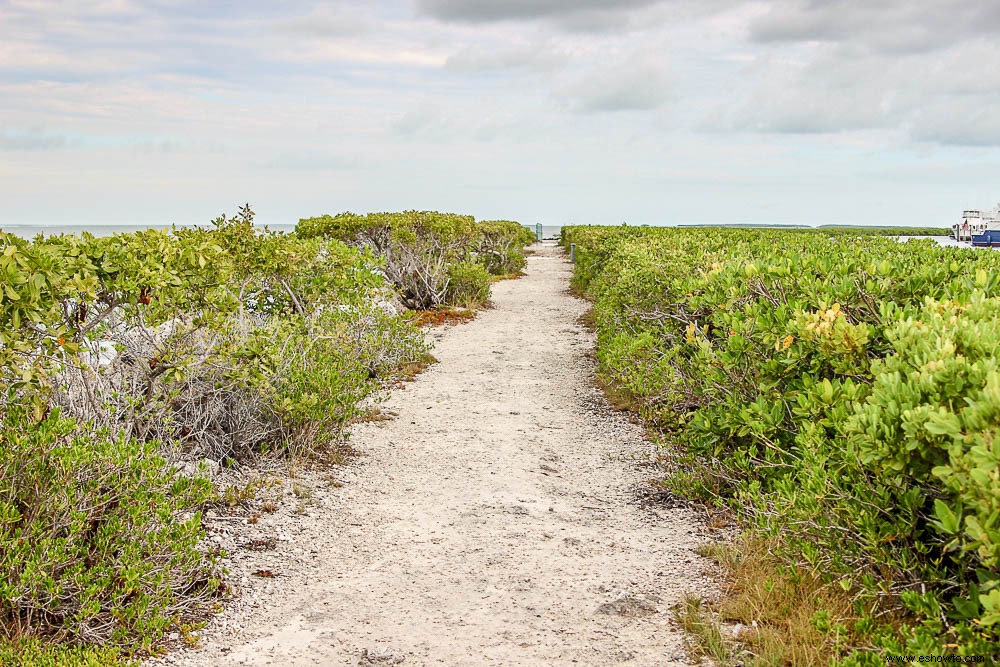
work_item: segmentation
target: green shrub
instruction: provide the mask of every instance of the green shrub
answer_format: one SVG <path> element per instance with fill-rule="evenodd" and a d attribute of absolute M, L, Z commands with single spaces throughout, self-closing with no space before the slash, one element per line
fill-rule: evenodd
<path fill-rule="evenodd" d="M 257 389 L 271 398 L 274 413 L 280 420 L 285 442 L 295 451 L 321 449 L 339 440 L 344 426 L 361 413 L 361 402 L 379 390 L 379 380 L 398 368 L 421 359 L 427 353 L 428 347 L 418 329 L 409 323 L 376 307 L 359 305 L 348 309 L 334 309 L 320 312 L 305 320 L 285 322 L 280 328 L 259 331 L 257 336 L 271 342 L 281 341 L 277 348 L 267 344 L 268 349 L 281 351 L 269 358 L 270 371 L 259 379 L 265 384 Z"/>
<path fill-rule="evenodd" d="M 775 541 L 789 567 L 808 566 L 814 575 L 854 593 L 866 609 L 871 644 L 905 653 L 995 653 L 1000 639 L 1000 577 L 997 550 L 1000 482 L 994 432 L 1000 409 L 1000 375 L 994 361 L 1000 303 L 983 295 L 995 293 L 1000 277 L 1000 255 L 876 237 L 808 231 L 716 229 L 641 229 L 627 228 L 564 228 L 564 243 L 578 243 L 574 284 L 593 298 L 601 378 L 630 394 L 639 411 L 684 451 L 691 466 L 672 477 L 676 488 L 730 505 L 755 532 Z M 892 612 L 911 615 L 903 629 L 877 630 L 873 619 Z"/>
<path fill-rule="evenodd" d="M 338 407 L 364 398 L 378 387 L 366 373 L 333 380 L 335 365 L 319 364 L 295 370 L 282 357 L 302 361 L 323 331 L 316 319 L 329 312 L 369 312 L 390 292 L 375 257 L 336 240 L 281 235 L 253 228 L 253 212 L 245 206 L 235 217 L 220 216 L 209 229 L 153 230 L 104 238 L 64 236 L 23 240 L 1 237 L 0 272 L 8 282 L 0 304 L 0 378 L 7 389 L 0 404 L 29 405 L 36 420 L 55 405 L 80 422 L 92 422 L 131 437 L 180 442 L 187 457 L 240 460 L 261 450 L 300 445 L 287 440 L 311 432 L 313 441 L 340 434 L 330 424 L 344 422 L 343 410 L 317 408 L 310 413 L 323 418 L 314 425 L 304 423 L 304 410 L 276 407 L 273 386 L 278 368 L 300 385 L 310 373 L 318 375 L 313 385 L 329 384 L 328 397 L 336 387 Z M 412 345 L 417 333 L 402 320 L 379 324 L 369 317 L 358 319 L 350 340 L 382 356 L 365 362 L 384 376 L 390 363 L 414 361 L 424 353 Z M 387 340 L 380 332 L 386 325 L 406 334 Z M 309 402 L 319 395 L 308 391 L 297 398 Z M 352 346 L 344 346 L 342 356 L 353 354 Z M 365 342 L 370 334 L 377 350 Z"/>
<path fill-rule="evenodd" d="M 467 269 L 454 267 L 464 262 L 476 261 L 493 275 L 508 276 L 519 274 L 526 264 L 522 249 L 533 241 L 530 231 L 514 221 L 487 221 L 478 223 L 470 216 L 428 211 L 408 211 L 400 213 L 375 213 L 362 216 L 350 213 L 299 220 L 295 234 L 303 239 L 324 238 L 340 240 L 350 245 L 367 249 L 383 259 L 385 275 L 394 286 L 404 305 L 412 309 L 426 309 L 453 302 L 454 294 L 448 287 L 453 275 L 468 273 Z M 484 299 L 475 294 L 475 303 L 486 303 L 488 296 Z"/>
<path fill-rule="evenodd" d="M 52 637 L 57 640 L 128 645 L 137 637 L 140 648 L 148 648 L 167 629 L 205 602 L 219 585 L 211 559 L 197 548 L 202 535 L 198 507 L 210 498 L 211 486 L 207 480 L 174 475 L 156 452 L 156 445 L 97 433 L 88 435 L 77 430 L 75 424 L 54 414 L 34 425 L 22 411 L 14 408 L 4 416 L 0 436 L 0 592 L 0 636 L 11 638 L 26 636 Z"/>
<path fill-rule="evenodd" d="M 400 213 L 376 213 L 360 216 L 350 213 L 299 220 L 295 234 L 302 238 L 330 238 L 370 250 L 385 260 L 384 270 L 387 278 L 395 287 L 404 305 L 413 309 L 427 309 L 444 303 L 448 287 L 448 272 L 450 265 L 471 257 L 479 233 L 473 218 L 449 213 L 408 211 Z"/>
<path fill-rule="evenodd" d="M 127 656 L 151 647 L 163 633 L 199 607 L 219 586 L 211 557 L 196 548 L 201 536 L 198 509 L 213 493 L 209 481 L 179 478 L 157 452 L 188 459 L 240 460 L 266 449 L 296 452 L 326 448 L 341 438 L 344 424 L 358 414 L 360 403 L 383 389 L 386 376 L 425 359 L 427 348 L 419 329 L 397 313 L 375 249 L 352 248 L 339 240 L 277 234 L 253 228 L 253 212 L 246 206 L 235 217 L 220 216 L 210 228 L 151 231 L 102 238 L 69 236 L 39 237 L 30 242 L 0 233 L 0 598 L 0 639 L 13 640 L 37 662 L 103 660 L 110 652 L 54 648 L 62 643 L 119 646 Z M 416 221 L 395 237 L 450 239 L 474 238 L 471 218 L 447 217 Z M 42 637 L 54 647 L 38 653 L 25 638 Z M 451 260 L 438 269 L 446 283 Z M 410 247 L 423 248 L 423 241 L 410 239 Z M 5 643 L 0 652 L 18 650 Z"/>
<path fill-rule="evenodd" d="M 851 452 L 861 460 L 888 506 L 906 510 L 881 516 L 881 522 L 892 527 L 891 536 L 912 537 L 924 580 L 937 580 L 957 587 L 944 596 L 937 586 L 925 593 L 910 592 L 906 603 L 919 611 L 947 609 L 950 628 L 969 649 L 983 654 L 1000 636 L 1000 496 L 1000 372 L 996 355 L 996 341 L 1000 340 L 1000 300 L 974 292 L 966 302 L 927 300 L 917 315 L 898 320 L 887 332 L 895 353 L 874 363 L 872 393 L 856 409 L 846 426 Z M 943 633 L 946 627 L 937 624 L 936 633 Z"/>
<path fill-rule="evenodd" d="M 449 269 L 449 279 L 445 302 L 448 305 L 470 308 L 480 308 L 489 302 L 491 282 L 491 275 L 481 264 L 471 261 L 465 261 L 452 265 Z"/>
<path fill-rule="evenodd" d="M 532 232 L 517 222 L 495 220 L 478 222 L 478 227 L 480 236 L 476 252 L 476 258 L 490 274 L 498 276 L 511 276 L 520 274 L 526 266 L 526 260 L 523 251 L 524 247 L 533 243 L 535 239 Z"/>
<path fill-rule="evenodd" d="M 118 649 L 111 647 L 83 647 L 44 643 L 37 640 L 24 639 L 10 642 L 0 640 L 0 665 L 7 667 L 110 667 L 132 665 L 132 661 L 126 661 L 121 658 Z"/>

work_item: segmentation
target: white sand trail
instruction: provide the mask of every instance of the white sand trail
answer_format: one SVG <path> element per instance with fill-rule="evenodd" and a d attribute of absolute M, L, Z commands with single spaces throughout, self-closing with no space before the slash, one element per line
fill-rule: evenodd
<path fill-rule="evenodd" d="M 688 665 L 680 630 L 672 622 L 670 608 L 688 592 L 704 595 L 714 589 L 693 547 L 706 540 L 698 518 L 688 510 L 643 505 L 635 500 L 657 472 L 643 465 L 652 447 L 626 416 L 608 411 L 592 382 L 592 335 L 576 322 L 588 305 L 566 292 L 571 268 L 556 247 L 544 246 L 530 259 L 526 278 L 494 284 L 493 307 L 468 324 L 436 330 L 435 365 L 390 398 L 384 409 L 399 414 L 392 420 L 355 426 L 350 442 L 364 455 L 338 473 L 343 487 L 316 490 L 307 513 L 284 518 L 268 514 L 248 530 L 279 535 L 278 550 L 234 565 L 245 594 L 205 630 L 201 649 L 181 651 L 157 662 L 190 665 L 586 665 Z M 245 576 L 256 567 L 273 568 L 278 577 L 267 581 Z"/>

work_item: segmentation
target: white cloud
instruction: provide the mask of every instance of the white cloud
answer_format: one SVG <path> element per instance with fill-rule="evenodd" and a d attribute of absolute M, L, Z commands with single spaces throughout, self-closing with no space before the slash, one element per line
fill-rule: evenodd
<path fill-rule="evenodd" d="M 913 114 L 908 121 L 908 129 L 911 136 L 917 140 L 947 145 L 996 147 L 1000 145 L 1000 114 L 996 113 L 1000 105 L 1000 92 L 986 97 L 956 98 L 939 99 L 925 105 Z"/>
<path fill-rule="evenodd" d="M 65 149 L 71 147 L 76 143 L 64 134 L 48 132 L 40 128 L 30 128 L 25 130 L 15 129 L 7 129 L 0 132 L 0 150 L 24 151 Z"/>
<path fill-rule="evenodd" d="M 400 135 L 416 135 L 439 129 L 442 123 L 442 116 L 440 111 L 432 106 L 427 105 L 408 110 L 399 117 L 393 125 L 394 131 Z"/>
<path fill-rule="evenodd" d="M 664 63 L 653 55 L 637 54 L 618 62 L 594 67 L 557 91 L 558 97 L 566 102 L 571 109 L 581 112 L 647 111 L 659 108 L 671 99 L 673 88 L 671 78 Z"/>
<path fill-rule="evenodd" d="M 202 221 L 249 198 L 266 222 L 293 221 L 301 215 L 339 209 L 452 208 L 487 217 L 521 217 L 548 222 L 628 220 L 643 222 L 757 220 L 802 221 L 802 211 L 822 211 L 826 221 L 847 221 L 916 189 L 910 214 L 927 221 L 988 195 L 1000 167 L 989 157 L 1000 140 L 996 113 L 1000 83 L 1000 9 L 996 3 L 944 0 L 931 3 L 791 0 L 513 0 L 353 0 L 220 3 L 157 0 L 7 1 L 0 12 L 0 149 L 17 159 L 0 160 L 0 223 L 47 218 L 132 222 L 137 211 L 178 221 Z"/>
<path fill-rule="evenodd" d="M 891 53 L 933 51 L 953 45 L 962 40 L 1000 32 L 1000 4 L 975 0 L 936 0 L 930 3 L 907 0 L 883 0 L 876 2 L 865 0 L 778 0 L 767 4 L 768 10 L 751 24 L 751 34 L 756 40 L 766 42 L 799 42 L 806 41 L 839 42 L 847 41 Z"/>
<path fill-rule="evenodd" d="M 497 48 L 488 48 L 478 45 L 467 47 L 449 56 L 444 64 L 447 70 L 463 74 L 474 74 L 482 72 L 504 72 L 517 71 L 546 73 L 557 70 L 565 66 L 569 59 L 569 54 L 546 45 L 536 44 L 521 44 L 517 45 Z"/>
<path fill-rule="evenodd" d="M 345 9 L 334 10 L 327 7 L 320 7 L 304 15 L 288 19 L 283 19 L 275 23 L 274 29 L 279 32 L 307 37 L 324 38 L 363 35 L 376 29 L 376 25 L 372 18 L 359 12 Z"/>
<path fill-rule="evenodd" d="M 996 106 L 1000 69 L 1000 5 L 959 0 L 943 0 L 931 6 L 893 0 L 877 3 L 840 0 L 818 3 L 799 0 L 773 2 L 750 22 L 750 38 L 761 45 L 750 66 L 743 69 L 736 99 L 712 115 L 719 126 L 742 130 L 785 133 L 839 133 L 872 129 L 904 134 L 917 142 L 963 145 L 1000 145 L 1000 139 L 988 109 Z"/>
<path fill-rule="evenodd" d="M 654 4 L 661 0 L 511 0 L 504 2 L 498 2 L 494 0 L 417 0 L 416 5 L 421 12 L 439 19 L 456 21 L 483 22 L 514 20 L 529 20 L 543 18 L 572 16 L 584 12 L 600 11 L 613 13 Z"/>

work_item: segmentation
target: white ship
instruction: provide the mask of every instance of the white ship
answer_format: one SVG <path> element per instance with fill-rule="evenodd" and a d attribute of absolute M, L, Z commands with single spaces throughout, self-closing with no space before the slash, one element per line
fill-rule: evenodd
<path fill-rule="evenodd" d="M 988 231 L 995 231 L 1000 232 L 1000 203 L 995 207 L 988 210 L 963 210 L 962 222 L 952 225 L 953 235 L 956 241 L 973 242 L 973 236 L 982 236 Z"/>

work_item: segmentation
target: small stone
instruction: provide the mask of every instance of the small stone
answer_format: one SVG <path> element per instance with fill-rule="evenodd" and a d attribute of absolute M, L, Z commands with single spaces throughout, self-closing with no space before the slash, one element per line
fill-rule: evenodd
<path fill-rule="evenodd" d="M 376 647 L 372 649 L 363 649 L 359 665 L 363 666 L 372 665 L 386 665 L 399 664 L 405 661 L 405 655 L 387 647 Z"/>
<path fill-rule="evenodd" d="M 613 601 L 600 605 L 595 612 L 601 614 L 614 615 L 624 617 L 636 618 L 648 616 L 653 614 L 657 611 L 654 605 L 647 601 L 628 596 L 623 596 Z"/>

